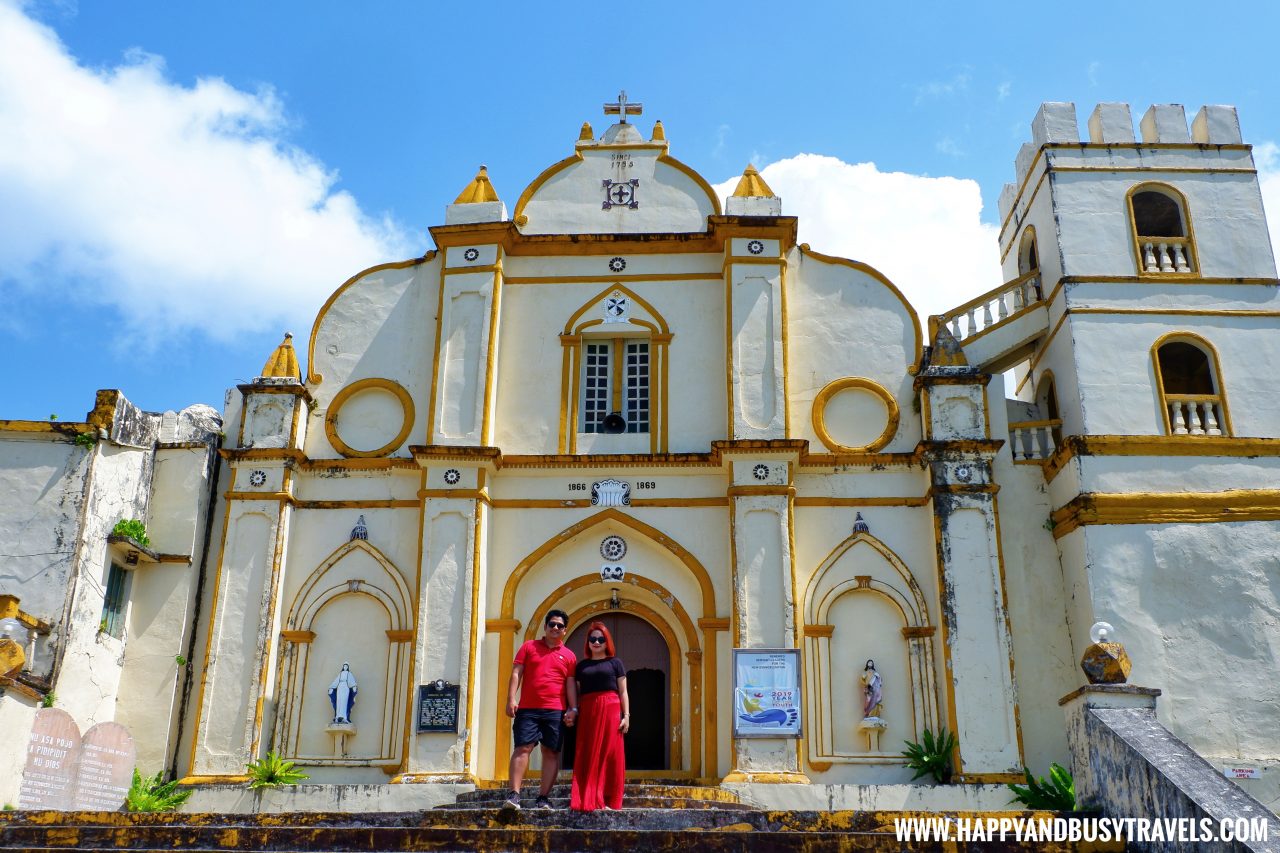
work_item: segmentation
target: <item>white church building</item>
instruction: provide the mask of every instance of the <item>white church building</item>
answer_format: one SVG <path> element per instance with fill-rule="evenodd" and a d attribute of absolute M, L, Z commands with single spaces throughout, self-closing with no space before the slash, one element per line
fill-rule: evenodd
<path fill-rule="evenodd" d="M 1231 107 L 1154 105 L 1135 124 L 1127 104 L 1100 104 L 1079 127 L 1074 104 L 1043 104 L 1000 200 L 999 245 L 1006 282 L 939 317 L 920 317 L 872 258 L 842 259 L 797 241 L 797 222 L 752 167 L 727 199 L 672 153 L 662 124 L 638 126 L 638 106 L 619 98 L 616 122 L 598 136 L 588 124 L 508 208 L 482 169 L 430 231 L 435 249 L 352 275 L 323 304 L 308 335 L 284 341 L 255 381 L 230 390 L 221 419 L 205 406 L 154 416 L 105 391 L 84 423 L 0 422 L 0 620 L 18 647 L 0 692 L 0 800 L 15 801 L 32 715 L 48 700 L 88 725 L 114 719 L 133 731 L 144 773 L 167 768 L 194 785 L 244 782 L 247 762 L 273 749 L 322 783 L 453 788 L 505 779 L 512 738 L 503 706 L 514 653 L 555 607 L 569 612 L 572 648 L 591 619 L 609 624 L 628 670 L 633 722 L 627 757 L 630 775 L 820 791 L 909 782 L 902 744 L 944 727 L 957 735 L 956 781 L 991 786 L 1068 761 L 1062 698 L 1085 682 L 1079 664 L 1095 622 L 1111 622 L 1133 661 L 1132 684 L 1161 689 L 1160 720 L 1210 762 L 1261 767 L 1249 790 L 1272 805 L 1280 790 L 1280 294 L 1253 157 Z M 750 649 L 787 650 L 795 686 L 774 705 L 799 711 L 781 736 L 746 736 L 744 710 L 761 707 L 734 661 Z M 348 723 L 337 723 L 328 690 L 346 663 L 358 684 Z M 864 722 L 862 674 L 871 660 L 884 684 L 880 709 Z M 107 535 L 122 517 L 145 520 L 150 546 Z"/>

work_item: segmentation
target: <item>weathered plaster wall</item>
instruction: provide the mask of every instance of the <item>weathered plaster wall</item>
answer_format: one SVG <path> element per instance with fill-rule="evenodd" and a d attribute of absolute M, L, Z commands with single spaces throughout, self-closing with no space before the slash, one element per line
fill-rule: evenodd
<path fill-rule="evenodd" d="M 0 560 L 0 591 L 19 596 L 23 611 L 56 625 L 52 633 L 38 642 L 33 673 L 45 679 L 52 675 L 56 650 L 66 639 L 65 615 L 68 610 L 75 551 L 79 541 L 94 448 L 84 449 L 62 436 L 35 436 L 8 434 L 0 442 L 0 541 L 5 557 Z"/>
<path fill-rule="evenodd" d="M 1130 683 L 1163 689 L 1159 717 L 1173 732 L 1208 759 L 1229 763 L 1276 759 L 1275 712 L 1280 695 L 1274 675 L 1279 667 L 1273 628 L 1280 619 L 1280 583 L 1276 576 L 1276 554 L 1280 552 L 1280 522 L 1244 522 L 1223 524 L 1100 525 L 1084 528 L 1083 574 L 1095 611 L 1092 618 L 1111 622 L 1134 663 Z M 1088 624 L 1071 625 L 1076 659 L 1088 643 Z"/>

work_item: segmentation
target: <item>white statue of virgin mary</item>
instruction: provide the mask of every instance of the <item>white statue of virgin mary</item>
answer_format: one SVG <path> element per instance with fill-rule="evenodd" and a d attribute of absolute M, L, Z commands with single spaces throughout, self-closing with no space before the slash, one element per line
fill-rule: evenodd
<path fill-rule="evenodd" d="M 344 662 L 337 676 L 328 688 L 328 694 L 334 709 L 333 723 L 349 723 L 352 709 L 358 691 L 356 678 L 350 669 L 349 663 Z"/>

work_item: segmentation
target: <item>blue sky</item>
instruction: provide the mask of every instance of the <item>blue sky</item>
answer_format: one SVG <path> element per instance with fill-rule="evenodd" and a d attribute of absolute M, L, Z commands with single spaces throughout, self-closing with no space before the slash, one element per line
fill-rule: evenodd
<path fill-rule="evenodd" d="M 994 241 L 995 201 L 1041 100 L 1075 101 L 1082 129 L 1098 101 L 1129 101 L 1136 121 L 1150 103 L 1182 102 L 1189 118 L 1206 102 L 1238 105 L 1245 139 L 1255 145 L 1269 205 L 1280 208 L 1280 114 L 1272 53 L 1278 15 L 1268 3 L 1226 14 L 1203 4 L 1118 5 L 1040 10 L 1026 4 L 708 4 L 229 2 L 0 2 L 0 288 L 7 310 L 0 312 L 0 418 L 83 418 L 97 388 L 118 387 L 144 409 L 163 410 L 205 401 L 221 409 L 224 389 L 252 378 L 286 329 L 305 341 L 315 310 L 347 277 L 374 263 L 420 255 L 432 246 L 427 232 L 482 162 L 509 208 L 539 171 L 570 153 L 582 121 L 606 128 L 600 105 L 623 89 L 645 105 L 641 131 L 662 119 L 674 154 L 716 184 L 731 184 L 749 160 L 761 168 L 816 250 L 865 260 L 889 274 L 925 314 L 943 309 L 999 284 Z"/>

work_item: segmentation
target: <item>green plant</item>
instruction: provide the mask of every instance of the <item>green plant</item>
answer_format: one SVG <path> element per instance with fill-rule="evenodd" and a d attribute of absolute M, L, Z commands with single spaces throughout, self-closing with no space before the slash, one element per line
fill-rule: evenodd
<path fill-rule="evenodd" d="M 943 784 L 949 783 L 952 775 L 952 753 L 958 743 L 955 736 L 942 727 L 936 738 L 928 728 L 924 729 L 921 743 L 905 741 L 907 749 L 900 753 L 908 759 L 907 766 L 916 771 L 913 780 L 925 775 L 931 775 L 936 783 Z"/>
<path fill-rule="evenodd" d="M 1014 799 L 1009 802 L 1019 802 L 1031 809 L 1059 811 L 1073 811 L 1077 808 L 1073 779 L 1070 772 L 1057 763 L 1052 763 L 1048 779 L 1035 779 L 1028 768 L 1024 768 L 1026 784 L 1020 785 L 1011 783 L 1006 786 L 1014 793 Z"/>
<path fill-rule="evenodd" d="M 310 777 L 297 769 L 294 762 L 284 760 L 273 751 L 269 751 L 265 757 L 251 762 L 247 766 L 247 771 L 251 778 L 250 789 L 256 789 L 266 787 L 277 787 L 289 784 L 296 784 Z"/>
<path fill-rule="evenodd" d="M 140 545 L 146 547 L 151 543 L 143 521 L 136 519 L 120 519 L 112 529 L 112 535 L 121 536 L 132 539 Z"/>
<path fill-rule="evenodd" d="M 187 663 L 187 660 L 184 655 L 180 654 L 175 655 L 175 662 L 178 667 L 185 667 Z"/>
<path fill-rule="evenodd" d="M 76 435 L 73 441 L 74 444 L 86 448 L 91 448 L 97 443 L 98 437 L 95 432 L 85 432 Z"/>
<path fill-rule="evenodd" d="M 11 803 L 3 803 L 3 811 L 15 811 L 16 807 Z"/>
<path fill-rule="evenodd" d="M 49 421 L 57 421 L 59 416 L 55 413 L 51 413 L 49 416 Z"/>
<path fill-rule="evenodd" d="M 45 694 L 41 701 L 41 708 L 52 708 L 57 699 L 55 691 L 50 691 Z"/>
<path fill-rule="evenodd" d="M 125 802 L 126 810 L 130 812 L 166 812 L 175 811 L 187 801 L 193 792 L 189 790 L 177 790 L 178 782 L 174 780 L 165 782 L 162 771 L 158 772 L 152 777 L 143 777 L 135 767 L 131 786 L 126 795 Z"/>

